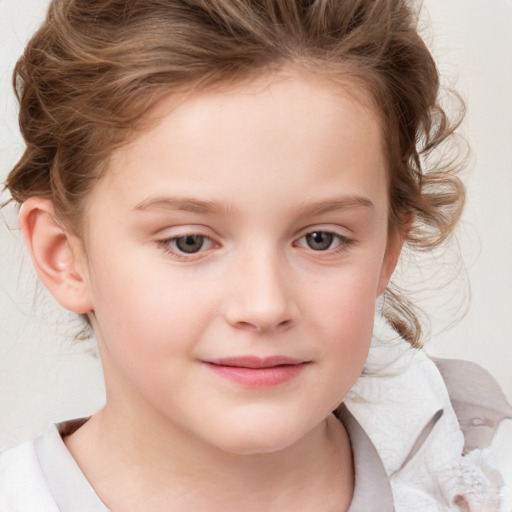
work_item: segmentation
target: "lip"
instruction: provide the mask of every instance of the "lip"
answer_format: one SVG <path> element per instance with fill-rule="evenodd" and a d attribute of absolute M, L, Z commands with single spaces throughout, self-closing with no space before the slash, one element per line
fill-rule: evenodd
<path fill-rule="evenodd" d="M 290 381 L 299 375 L 310 362 L 285 356 L 258 357 L 256 356 L 245 356 L 241 357 L 236 357 L 213 359 L 203 361 L 204 364 L 217 375 L 233 382 L 248 387 L 268 387 L 277 386 Z"/>

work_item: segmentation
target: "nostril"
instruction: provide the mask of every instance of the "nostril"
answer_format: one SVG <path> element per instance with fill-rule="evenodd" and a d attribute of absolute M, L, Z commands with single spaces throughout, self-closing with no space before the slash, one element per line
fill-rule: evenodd
<path fill-rule="evenodd" d="M 244 321 L 240 321 L 236 322 L 236 327 L 243 329 L 251 330 L 261 332 L 277 329 L 279 330 L 289 328 L 292 324 L 292 320 L 288 319 L 275 324 L 269 324 L 267 325 L 262 322 L 260 323 L 255 323 Z"/>
<path fill-rule="evenodd" d="M 236 323 L 237 327 L 245 329 L 255 330 L 259 330 L 257 326 L 249 322 L 244 321 L 240 321 Z"/>

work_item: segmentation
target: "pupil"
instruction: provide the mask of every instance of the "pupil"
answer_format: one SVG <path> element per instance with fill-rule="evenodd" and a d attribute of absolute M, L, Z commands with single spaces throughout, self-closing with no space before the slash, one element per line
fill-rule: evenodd
<path fill-rule="evenodd" d="M 187 253 L 193 253 L 198 251 L 202 248 L 204 241 L 204 237 L 196 235 L 188 235 L 183 237 L 176 239 L 176 245 L 180 251 Z"/>
<path fill-rule="evenodd" d="M 314 232 L 306 236 L 307 242 L 310 248 L 317 250 L 324 250 L 328 249 L 331 245 L 333 241 L 333 234 L 324 232 Z"/>

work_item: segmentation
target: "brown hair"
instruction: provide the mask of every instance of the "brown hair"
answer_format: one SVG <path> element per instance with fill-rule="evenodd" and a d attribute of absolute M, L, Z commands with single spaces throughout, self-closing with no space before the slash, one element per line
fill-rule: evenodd
<path fill-rule="evenodd" d="M 425 169 L 426 158 L 452 134 L 456 124 L 451 126 L 439 102 L 439 77 L 435 63 L 417 31 L 416 14 L 407 0 L 95 0 L 53 0 L 44 24 L 33 37 L 15 68 L 14 83 L 20 105 L 20 126 L 27 148 L 5 183 L 18 204 L 35 195 L 53 200 L 58 217 L 79 231 L 83 201 L 103 171 L 112 151 L 126 141 L 151 107 L 167 93 L 248 79 L 290 65 L 310 69 L 364 87 L 371 95 L 381 116 L 389 166 L 390 228 L 400 230 L 404 212 L 411 212 L 415 219 L 405 242 L 414 249 L 429 250 L 442 243 L 451 233 L 464 203 L 464 189 L 456 174 L 456 166 L 438 163 Z M 412 345 L 419 345 L 420 327 L 411 305 L 398 291 L 388 288 L 384 313 L 390 322 Z"/>

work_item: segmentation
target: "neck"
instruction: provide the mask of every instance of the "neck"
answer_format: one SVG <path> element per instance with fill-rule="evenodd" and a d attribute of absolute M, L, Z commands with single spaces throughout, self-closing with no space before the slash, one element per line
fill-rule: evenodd
<path fill-rule="evenodd" d="M 169 510 L 169 504 L 182 511 L 203 510 L 210 512 L 235 510 L 300 511 L 345 510 L 349 506 L 353 489 L 353 468 L 349 441 L 341 423 L 332 415 L 292 445 L 272 453 L 243 455 L 226 452 L 171 426 L 168 422 L 151 411 L 137 412 L 119 408 L 107 401 L 107 405 L 66 441 L 67 446 L 101 499 L 112 511 Z"/>

